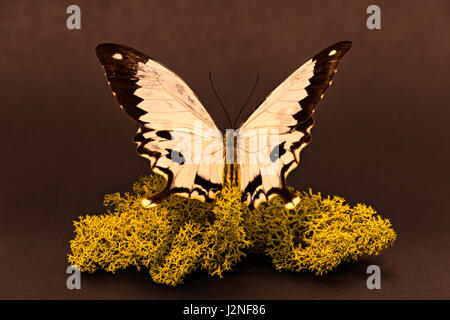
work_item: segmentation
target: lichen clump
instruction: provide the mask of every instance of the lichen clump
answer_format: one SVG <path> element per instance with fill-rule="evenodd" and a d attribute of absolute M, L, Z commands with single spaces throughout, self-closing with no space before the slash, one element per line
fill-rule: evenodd
<path fill-rule="evenodd" d="M 141 201 L 164 186 L 164 178 L 155 175 L 140 178 L 134 185 L 132 193 L 105 195 L 104 204 L 108 209 L 106 214 L 85 216 L 74 222 L 75 238 L 70 241 L 71 252 L 68 256 L 69 263 L 78 266 L 83 272 L 92 272 L 101 269 L 111 272 L 135 266 L 138 270 L 145 267 L 155 282 L 173 286 L 182 283 L 186 275 L 197 269 L 206 270 L 210 275 L 222 277 L 224 272 L 228 271 L 250 251 L 270 256 L 276 270 L 301 271 L 308 270 L 321 275 L 331 270 L 344 261 L 356 260 L 364 255 L 377 255 L 395 241 L 396 235 L 389 221 L 378 216 L 372 208 L 362 204 L 351 207 L 340 197 L 324 198 L 319 194 L 297 192 L 301 200 L 295 209 L 287 210 L 279 199 L 275 198 L 259 206 L 257 210 L 251 212 L 240 200 L 240 193 L 237 187 L 225 185 L 212 204 L 173 195 L 157 207 L 146 209 L 142 207 Z"/>

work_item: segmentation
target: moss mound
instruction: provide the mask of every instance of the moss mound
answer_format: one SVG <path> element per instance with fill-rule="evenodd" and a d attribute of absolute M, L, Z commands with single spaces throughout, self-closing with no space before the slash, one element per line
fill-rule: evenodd
<path fill-rule="evenodd" d="M 395 241 L 396 235 L 389 221 L 378 216 L 372 208 L 362 204 L 351 207 L 340 197 L 324 198 L 319 194 L 297 192 L 302 201 L 292 210 L 287 210 L 279 199 L 275 198 L 252 212 L 240 201 L 240 192 L 236 186 L 225 186 L 213 203 L 206 203 L 177 196 L 171 196 L 158 207 L 146 209 L 141 206 L 142 200 L 162 188 L 165 182 L 161 176 L 153 175 L 141 178 L 134 184 L 132 193 L 105 195 L 104 205 L 109 209 L 105 215 L 87 215 L 74 222 L 75 238 L 70 241 L 71 252 L 68 256 L 68 262 L 79 267 L 84 272 L 92 272 L 101 269 L 111 272 L 133 266 L 139 270 L 143 267 L 149 270 L 150 275 L 155 282 L 173 286 L 182 283 L 186 275 L 197 269 L 202 269 L 214 276 L 222 277 L 224 271 L 228 271 L 250 251 L 269 255 L 276 270 L 302 271 L 308 270 L 321 275 L 331 270 L 344 261 L 356 260 L 363 255 L 377 255 Z"/>

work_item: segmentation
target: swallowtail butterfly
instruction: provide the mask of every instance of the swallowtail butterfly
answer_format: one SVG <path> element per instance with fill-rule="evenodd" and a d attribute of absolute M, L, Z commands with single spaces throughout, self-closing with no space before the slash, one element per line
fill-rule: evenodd
<path fill-rule="evenodd" d="M 338 65 L 345 54 L 352 46 L 352 42 L 344 41 L 330 46 L 316 55 L 296 70 L 285 80 L 264 100 L 237 130 L 228 130 L 224 136 L 195 94 L 179 76 L 161 64 L 135 49 L 122 45 L 106 43 L 97 46 L 96 53 L 105 70 L 109 84 L 122 109 L 140 125 L 134 140 L 138 154 L 148 159 L 152 170 L 166 178 L 167 182 L 163 190 L 142 202 L 145 207 L 155 206 L 173 193 L 205 201 L 212 201 L 226 181 L 237 183 L 242 194 L 242 199 L 251 209 L 277 195 L 281 197 L 287 208 L 294 208 L 300 199 L 287 188 L 286 177 L 300 162 L 300 151 L 311 141 L 311 130 L 314 123 L 313 116 L 316 107 L 333 80 Z"/>

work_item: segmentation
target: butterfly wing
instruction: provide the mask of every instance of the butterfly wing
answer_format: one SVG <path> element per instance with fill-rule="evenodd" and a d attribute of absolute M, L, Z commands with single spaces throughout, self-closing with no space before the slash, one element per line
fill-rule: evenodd
<path fill-rule="evenodd" d="M 133 141 L 137 144 L 137 153 L 150 160 L 151 169 L 155 172 L 164 176 L 167 180 L 167 184 L 162 191 L 142 203 L 146 206 L 152 206 L 158 204 L 171 194 L 176 194 L 209 202 L 222 187 L 224 171 L 223 140 L 221 133 L 208 113 L 193 92 L 180 77 L 170 70 L 137 50 L 126 46 L 114 44 L 99 44 L 96 49 L 96 54 L 104 68 L 110 86 L 122 109 L 141 125 Z"/>
<path fill-rule="evenodd" d="M 237 147 L 239 183 L 242 194 L 242 200 L 247 202 L 250 207 L 257 207 L 261 201 L 265 201 L 276 195 L 280 196 L 285 202 L 287 208 L 293 208 L 300 200 L 287 188 L 286 181 L 287 176 L 298 164 L 300 160 L 300 152 L 311 140 L 310 131 L 314 125 L 313 115 L 317 105 L 330 85 L 337 70 L 338 65 L 345 54 L 352 46 L 351 42 L 346 41 L 334 44 L 319 53 L 299 68 L 275 89 L 244 123 L 239 130 Z"/>

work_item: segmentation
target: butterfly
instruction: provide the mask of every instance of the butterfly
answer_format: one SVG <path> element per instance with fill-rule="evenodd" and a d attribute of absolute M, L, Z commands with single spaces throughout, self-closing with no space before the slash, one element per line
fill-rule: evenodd
<path fill-rule="evenodd" d="M 152 171 L 165 177 L 166 185 L 161 191 L 142 201 L 144 207 L 156 206 L 170 195 L 175 194 L 204 201 L 211 202 L 227 181 L 238 185 L 244 202 L 252 209 L 278 195 L 285 203 L 286 208 L 293 209 L 300 200 L 287 186 L 286 177 L 300 163 L 300 151 L 311 141 L 311 130 L 314 124 L 313 115 L 317 105 L 332 82 L 341 59 L 353 45 L 351 41 L 342 41 L 327 47 L 296 70 L 274 90 L 267 97 L 237 130 L 227 130 L 224 136 L 196 95 L 178 75 L 161 64 L 135 49 L 122 45 L 109 43 L 101 44 L 96 47 L 97 56 L 103 66 L 109 84 L 122 109 L 140 124 L 133 141 L 137 144 L 137 153 L 149 160 Z"/>

